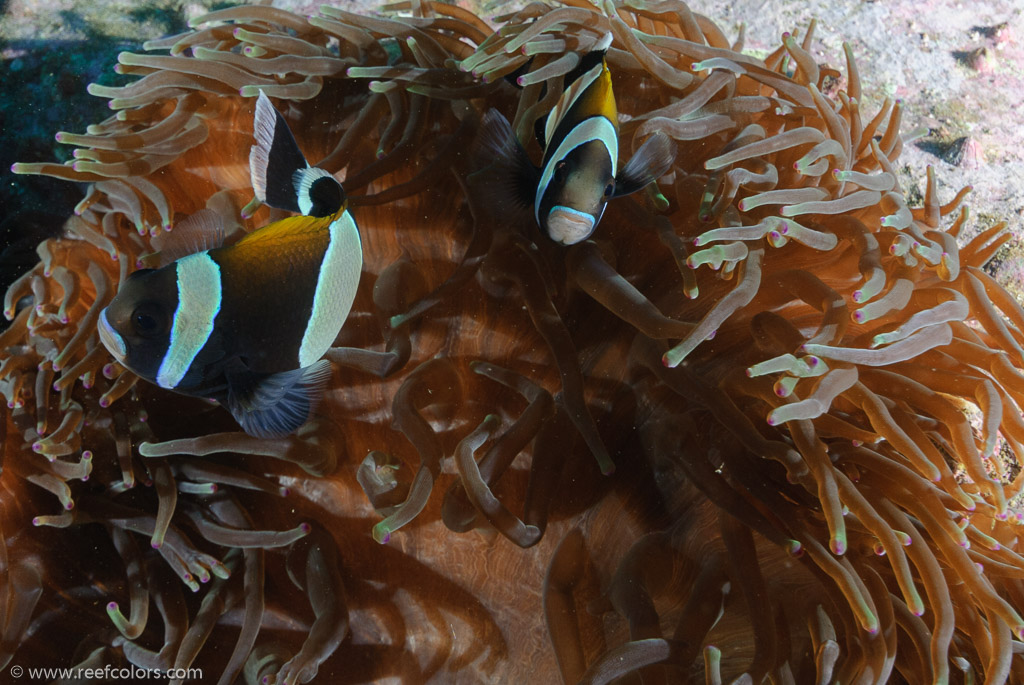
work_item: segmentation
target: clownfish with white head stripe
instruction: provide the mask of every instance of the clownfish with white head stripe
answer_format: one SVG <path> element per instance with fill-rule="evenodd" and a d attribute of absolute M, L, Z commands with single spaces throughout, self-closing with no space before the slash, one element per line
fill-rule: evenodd
<path fill-rule="evenodd" d="M 308 165 L 285 121 L 261 91 L 257 102 L 249 170 L 257 199 L 273 207 L 301 212 L 253 231 L 231 246 L 220 246 L 222 231 L 219 218 L 212 210 L 199 211 L 172 231 L 193 245 L 163 250 L 159 255 L 164 267 L 136 271 L 125 280 L 111 304 L 100 313 L 99 336 L 112 355 L 126 368 L 161 387 L 184 394 L 214 399 L 226 406 L 245 431 L 256 437 L 279 437 L 291 433 L 306 421 L 330 374 L 329 363 L 321 359 L 336 338 L 353 304 L 362 268 L 362 250 L 359 232 L 348 210 L 343 188 L 329 172 Z"/>
<path fill-rule="evenodd" d="M 634 193 L 664 174 L 674 161 L 675 149 L 667 135 L 659 132 L 647 139 L 622 170 L 618 171 L 618 115 L 605 55 L 613 37 L 608 33 L 565 78 L 566 88 L 544 123 L 542 136 L 538 134 L 544 153 L 540 170 L 533 165 L 506 118 L 493 109 L 484 114 L 480 145 L 487 156 L 488 194 L 501 213 L 532 207 L 536 222 L 553 241 L 567 245 L 583 241 L 593 233 L 610 199 Z"/>

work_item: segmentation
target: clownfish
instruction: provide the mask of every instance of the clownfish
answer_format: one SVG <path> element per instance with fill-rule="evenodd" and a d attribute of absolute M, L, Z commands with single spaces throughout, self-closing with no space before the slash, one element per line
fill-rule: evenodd
<path fill-rule="evenodd" d="M 291 433 L 306 421 L 330 374 L 329 362 L 321 359 L 336 338 L 352 307 L 362 269 L 362 246 L 357 226 L 349 212 L 343 187 L 329 172 L 308 165 L 285 121 L 261 91 L 256 108 L 249 170 L 257 199 L 270 206 L 302 213 L 263 226 L 229 246 L 220 246 L 222 230 L 216 213 L 202 209 L 175 229 L 198 243 L 181 250 L 183 257 L 170 249 L 159 255 L 166 266 L 132 272 L 99 318 L 99 337 L 107 349 L 125 368 L 165 389 L 215 400 L 225 406 L 248 434 L 258 437 L 279 437 Z"/>
<path fill-rule="evenodd" d="M 618 114 L 609 70 L 604 57 L 613 37 L 608 33 L 594 49 L 582 57 L 578 66 L 565 77 L 566 88 L 538 131 L 538 139 L 544 152 L 540 170 L 533 165 L 506 118 L 495 110 L 490 110 L 483 116 L 481 146 L 487 157 L 489 186 L 486 191 L 499 210 L 526 210 L 531 204 L 537 225 L 555 242 L 568 245 L 585 240 L 593 233 L 610 199 L 634 193 L 664 174 L 674 161 L 675 149 L 668 136 L 659 132 L 647 139 L 622 170 L 618 171 Z"/>

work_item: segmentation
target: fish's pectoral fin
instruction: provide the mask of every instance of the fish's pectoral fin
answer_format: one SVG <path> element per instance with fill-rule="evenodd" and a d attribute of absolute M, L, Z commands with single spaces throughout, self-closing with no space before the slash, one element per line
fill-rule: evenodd
<path fill-rule="evenodd" d="M 254 120 L 254 132 L 255 144 L 251 147 L 249 160 L 251 180 L 256 198 L 269 206 L 296 212 L 300 212 L 298 191 L 294 182 L 295 173 L 306 170 L 309 166 L 283 116 L 274 107 L 261 89 L 258 96 Z"/>
<path fill-rule="evenodd" d="M 161 232 L 152 239 L 151 244 L 154 248 L 154 252 L 140 257 L 140 261 L 149 268 L 159 268 L 192 254 L 207 251 L 221 247 L 224 242 L 224 223 L 222 217 L 214 210 L 207 208 L 198 211 L 174 225 L 170 232 Z"/>
<path fill-rule="evenodd" d="M 646 140 L 631 158 L 617 176 L 613 197 L 621 197 L 639 191 L 668 171 L 675 159 L 676 153 L 676 147 L 671 138 L 662 132 L 657 132 Z"/>
<path fill-rule="evenodd" d="M 492 109 L 485 113 L 474 151 L 477 170 L 470 178 L 481 198 L 496 217 L 517 218 L 531 210 L 539 178 L 539 171 L 533 165 L 506 118 L 496 110 Z"/>
<path fill-rule="evenodd" d="M 239 368 L 234 369 L 227 375 L 228 383 L 225 405 L 245 432 L 252 436 L 266 439 L 283 437 L 294 432 L 309 418 L 322 395 L 331 373 L 330 363 L 326 360 L 321 360 L 309 366 L 275 374 L 259 374 Z"/>

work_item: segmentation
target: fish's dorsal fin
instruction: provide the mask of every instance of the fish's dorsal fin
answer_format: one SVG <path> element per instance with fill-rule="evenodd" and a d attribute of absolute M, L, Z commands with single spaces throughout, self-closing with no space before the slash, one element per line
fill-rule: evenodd
<path fill-rule="evenodd" d="M 306 170 L 309 166 L 282 115 L 274 107 L 261 89 L 258 96 L 254 120 L 254 137 L 256 142 L 250 149 L 250 170 L 251 180 L 256 198 L 269 206 L 296 212 L 300 211 L 296 189 L 293 179 L 297 171 Z"/>
<path fill-rule="evenodd" d="M 663 132 L 659 131 L 646 140 L 617 175 L 613 197 L 619 197 L 633 193 L 640 190 L 667 172 L 675 160 L 676 152 L 676 147 L 672 140 Z"/>
<path fill-rule="evenodd" d="M 220 248 L 224 242 L 224 224 L 220 215 L 212 209 L 204 208 L 194 213 L 174 226 L 171 231 L 161 233 L 154 237 L 151 242 L 154 252 L 141 258 L 140 261 L 150 268 L 160 268 L 189 255 Z"/>
<path fill-rule="evenodd" d="M 226 373 L 228 387 L 225 405 L 245 432 L 254 437 L 269 439 L 284 437 L 298 429 L 311 415 L 323 393 L 331 374 L 330 363 L 324 359 L 309 366 L 271 375 L 257 374 L 248 370 L 239 360 Z"/>
<path fill-rule="evenodd" d="M 526 215 L 532 206 L 540 173 L 532 163 L 516 136 L 508 120 L 498 110 L 490 109 L 484 115 L 474 152 L 479 170 L 472 177 L 482 197 L 495 215 L 509 220 L 518 219 L 520 214 Z"/>

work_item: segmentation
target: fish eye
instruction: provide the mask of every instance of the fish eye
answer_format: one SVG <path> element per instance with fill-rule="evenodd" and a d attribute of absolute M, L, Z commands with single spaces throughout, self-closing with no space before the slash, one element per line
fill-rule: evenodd
<path fill-rule="evenodd" d="M 610 183 L 605 187 L 604 194 L 604 198 L 610 198 L 614 191 L 615 187 L 615 183 Z"/>
<path fill-rule="evenodd" d="M 161 308 L 156 303 L 144 303 L 134 310 L 131 317 L 132 326 L 135 333 L 142 338 L 152 338 L 164 334 L 166 327 L 166 319 Z"/>
<path fill-rule="evenodd" d="M 561 161 L 556 164 L 554 175 L 556 183 L 564 183 L 566 179 L 568 171 L 567 165 L 565 161 Z"/>

